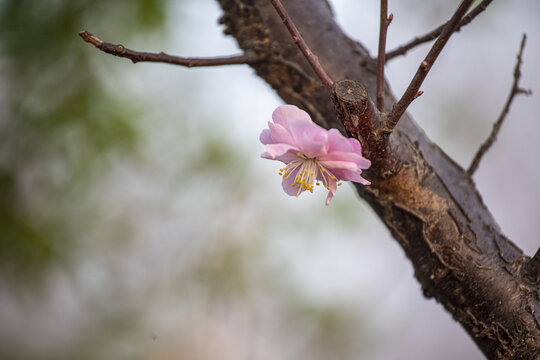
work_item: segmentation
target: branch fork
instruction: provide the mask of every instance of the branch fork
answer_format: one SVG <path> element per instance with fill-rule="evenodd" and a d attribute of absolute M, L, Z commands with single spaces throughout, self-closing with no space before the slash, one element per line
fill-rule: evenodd
<path fill-rule="evenodd" d="M 378 110 L 383 114 L 378 117 L 384 120 L 384 126 L 380 127 L 377 136 L 391 133 L 410 104 L 417 98 L 423 94 L 419 89 L 440 53 L 453 33 L 456 32 L 465 20 L 465 15 L 472 4 L 474 0 L 463 0 L 453 15 L 441 28 L 440 35 L 425 58 L 420 64 L 416 73 L 402 97 L 393 105 L 392 110 L 388 113 L 385 112 L 384 98 L 384 70 L 385 62 L 388 56 L 385 53 L 386 40 L 388 27 L 393 19 L 393 15 L 387 16 L 387 0 L 381 0 L 380 13 L 380 24 L 377 66 L 377 91 L 376 98 Z M 483 10 L 490 1 L 485 1 L 472 11 L 475 12 L 482 5 Z M 467 16 L 468 22 L 472 20 L 473 16 Z"/>
<path fill-rule="evenodd" d="M 380 17 L 379 40 L 377 64 L 377 82 L 376 107 L 371 101 L 364 86 L 346 79 L 334 84 L 322 67 L 303 39 L 287 12 L 279 0 L 270 0 L 274 7 L 289 31 L 293 39 L 325 86 L 331 93 L 337 115 L 343 123 L 349 133 L 360 140 L 365 150 L 373 156 L 365 155 L 373 161 L 377 158 L 384 159 L 388 154 L 388 140 L 389 136 L 408 107 L 414 100 L 423 94 L 419 89 L 440 53 L 453 33 L 466 23 L 470 22 L 490 1 L 485 0 L 471 12 L 475 16 L 465 14 L 475 0 L 463 0 L 449 20 L 442 26 L 438 37 L 428 54 L 420 64 L 417 71 L 403 95 L 393 106 L 390 112 L 385 112 L 384 95 L 384 69 L 386 58 L 386 40 L 388 28 L 393 18 L 393 14 L 388 15 L 388 7 L 387 0 L 380 0 Z"/>
<path fill-rule="evenodd" d="M 348 80 L 342 81 L 335 84 L 322 67 L 317 58 L 309 48 L 287 12 L 279 0 L 270 0 L 279 15 L 289 31 L 293 39 L 323 84 L 330 93 L 337 113 L 349 133 L 360 140 L 365 150 L 372 154 L 371 159 L 388 156 L 388 151 L 383 147 L 391 133 L 410 104 L 423 93 L 419 89 L 440 53 L 453 33 L 469 23 L 490 4 L 493 0 L 483 0 L 471 11 L 467 13 L 474 0 L 463 0 L 453 15 L 447 22 L 428 34 L 416 39 L 392 52 L 386 53 L 386 40 L 388 28 L 393 18 L 393 14 L 388 15 L 388 7 L 387 0 L 381 0 L 380 11 L 379 46 L 378 45 L 376 106 L 372 102 L 364 85 Z M 193 67 L 217 66 L 235 64 L 253 64 L 265 60 L 251 50 L 239 55 L 208 58 L 191 58 L 174 56 L 163 52 L 155 53 L 135 51 L 127 48 L 120 44 L 114 44 L 103 41 L 89 32 L 85 30 L 79 33 L 82 39 L 104 52 L 129 59 L 134 63 L 141 62 L 158 62 Z M 386 60 L 404 53 L 413 47 L 437 37 L 437 39 L 428 54 L 418 67 L 417 71 L 403 95 L 393 106 L 390 112 L 385 112 L 384 95 L 384 69 Z M 468 170 L 470 176 L 474 173 L 482 157 L 493 143 L 515 96 L 519 94 L 530 94 L 530 90 L 526 90 L 519 87 L 521 60 L 526 38 L 524 34 L 514 74 L 514 82 L 511 93 L 504 108 L 489 137 L 479 149 Z"/>

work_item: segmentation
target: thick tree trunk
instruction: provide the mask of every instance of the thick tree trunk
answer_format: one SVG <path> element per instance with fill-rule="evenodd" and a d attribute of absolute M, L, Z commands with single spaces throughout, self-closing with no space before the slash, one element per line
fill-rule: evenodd
<path fill-rule="evenodd" d="M 358 192 L 373 208 L 403 248 L 415 268 L 415 275 L 421 284 L 426 297 L 434 297 L 465 329 L 489 359 L 540 359 L 540 291 L 537 279 L 527 280 L 521 274 L 523 266 L 529 259 L 522 251 L 503 235 L 480 197 L 470 176 L 429 140 L 409 115 L 405 114 L 390 137 L 384 155 L 374 142 L 361 139 L 365 154 L 373 163 L 372 169 L 363 173 L 373 184 L 367 187 L 357 186 Z M 337 118 L 331 98 L 297 48 L 277 14 L 268 0 L 219 0 L 225 13 L 221 20 L 226 26 L 226 33 L 233 35 L 244 50 L 251 50 L 264 57 L 264 61 L 252 65 L 259 76 L 272 86 L 285 102 L 295 104 L 309 112 L 315 121 L 325 127 L 334 127 L 345 133 L 359 126 L 340 114 L 345 123 Z M 362 45 L 348 38 L 334 21 L 330 8 L 324 0 L 288 0 L 284 4 L 309 46 L 333 80 L 353 79 L 363 84 L 373 99 L 375 95 L 376 73 L 375 62 Z M 385 102 L 388 108 L 393 102 L 393 96 L 387 92 Z"/>

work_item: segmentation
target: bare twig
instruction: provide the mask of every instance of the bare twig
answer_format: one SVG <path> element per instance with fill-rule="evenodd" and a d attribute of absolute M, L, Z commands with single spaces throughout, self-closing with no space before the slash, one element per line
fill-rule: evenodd
<path fill-rule="evenodd" d="M 403 95 L 399 101 L 395 103 L 391 112 L 388 117 L 388 123 L 384 130 L 386 132 L 391 132 L 407 108 L 414 99 L 422 94 L 418 91 L 438 56 L 446 44 L 450 37 L 455 31 L 461 20 L 474 0 L 463 0 L 453 15 L 447 23 L 438 39 L 436 40 L 431 49 L 425 58 L 421 63 L 414 77 Z"/>
<path fill-rule="evenodd" d="M 380 17 L 380 22 L 379 43 L 378 50 L 377 73 L 377 106 L 380 112 L 384 112 L 384 78 L 385 56 L 386 44 L 387 30 L 393 18 L 393 13 L 387 18 L 387 0 L 381 0 Z"/>
<path fill-rule="evenodd" d="M 128 49 L 119 44 L 112 44 L 101 40 L 87 31 L 82 31 L 78 33 L 84 41 L 93 45 L 102 51 L 113 55 L 130 59 L 133 63 L 142 62 L 159 62 L 185 66 L 188 67 L 201 67 L 216 66 L 236 64 L 252 64 L 262 60 L 253 52 L 247 52 L 240 55 L 224 57 L 202 58 L 188 58 L 169 55 L 163 52 L 157 53 L 141 52 Z"/>
<path fill-rule="evenodd" d="M 294 24 L 292 20 L 279 0 L 271 0 L 271 2 L 274 7 L 289 31 L 293 39 L 296 43 L 317 75 L 320 79 L 329 92 L 331 92 L 333 82 L 325 71 L 320 64 L 317 57 L 311 51 L 300 34 L 298 30 Z"/>
<path fill-rule="evenodd" d="M 417 37 L 405 44 L 400 46 L 392 51 L 387 52 L 386 57 L 387 61 L 395 57 L 406 54 L 409 50 L 421 44 L 428 42 L 437 38 L 442 32 L 447 23 L 445 23 L 428 33 L 422 36 Z M 477 16 L 486 9 L 488 5 L 493 1 L 491 0 L 483 0 L 472 10 L 466 15 L 463 18 L 455 31 L 459 31 L 462 27 L 470 23 Z"/>
<path fill-rule="evenodd" d="M 514 79 L 511 91 L 503 109 L 499 117 L 495 123 L 489 136 L 478 150 L 467 172 L 470 176 L 476 171 L 482 158 L 485 154 L 488 151 L 495 141 L 502 125 L 508 113 L 512 102 L 514 100 L 515 96 L 521 93 L 528 95 L 532 93 L 530 90 L 526 90 L 519 87 L 519 82 L 521 75 L 522 56 L 526 42 L 526 36 L 524 33 L 521 43 L 519 52 L 517 56 L 517 60 L 514 71 Z"/>

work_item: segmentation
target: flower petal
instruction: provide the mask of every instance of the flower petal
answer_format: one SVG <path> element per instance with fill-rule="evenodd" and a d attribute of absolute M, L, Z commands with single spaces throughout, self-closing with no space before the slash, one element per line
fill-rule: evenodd
<path fill-rule="evenodd" d="M 357 139 L 353 138 L 347 138 L 348 142 L 352 145 L 354 153 L 355 152 L 361 154 L 362 150 L 360 142 Z"/>
<path fill-rule="evenodd" d="M 260 157 L 273 160 L 279 160 L 285 162 L 289 161 L 297 157 L 296 152 L 298 152 L 297 148 L 291 145 L 287 144 L 266 144 L 265 147 L 265 152 L 262 153 Z M 289 156 L 291 159 L 289 160 Z"/>
<path fill-rule="evenodd" d="M 264 129 L 261 133 L 259 137 L 259 139 L 261 142 L 261 143 L 265 145 L 273 143 L 275 141 L 273 141 L 271 133 L 269 129 Z"/>
<path fill-rule="evenodd" d="M 322 132 L 318 129 L 307 129 L 307 131 L 303 133 L 300 141 L 296 141 L 301 151 L 306 157 L 311 158 L 317 158 L 322 155 L 326 153 L 326 148 L 325 146 L 327 138 L 327 135 L 325 130 L 321 128 Z"/>
<path fill-rule="evenodd" d="M 296 196 L 300 193 L 304 191 L 306 189 L 298 189 L 295 185 L 296 177 L 298 173 L 298 168 L 289 174 L 283 176 L 282 185 L 283 189 L 288 195 L 292 196 Z"/>
<path fill-rule="evenodd" d="M 367 169 L 371 166 L 371 162 L 367 159 L 363 157 L 360 153 L 352 152 L 332 152 L 325 155 L 320 156 L 318 159 L 321 163 L 332 162 L 332 161 L 349 162 L 355 163 L 360 169 Z M 329 166 L 328 164 L 323 166 Z"/>
<path fill-rule="evenodd" d="M 307 158 L 315 158 L 323 154 L 326 154 L 326 149 L 325 145 L 328 137 L 327 130 L 313 123 L 307 124 L 294 121 L 290 123 L 290 131 L 294 139 L 294 143 Z"/>
<path fill-rule="evenodd" d="M 337 183 L 336 179 L 333 179 L 329 178 L 328 181 L 328 188 L 329 192 L 327 196 L 326 203 L 326 205 L 327 207 L 334 196 L 334 195 L 337 190 Z"/>
<path fill-rule="evenodd" d="M 363 184 L 364 185 L 370 185 L 371 183 L 360 175 L 361 171 L 338 170 L 334 170 L 334 174 L 338 179 L 346 181 L 351 181 Z"/>
<path fill-rule="evenodd" d="M 313 176 L 322 181 L 329 191 L 326 201 L 326 206 L 330 203 L 337 189 L 337 180 L 353 181 L 367 185 L 371 182 L 361 177 L 362 169 L 370 168 L 371 162 L 362 156 L 362 150 L 360 142 L 356 139 L 348 138 L 344 136 L 336 129 L 327 130 L 314 123 L 306 112 L 293 105 L 282 105 L 275 110 L 272 116 L 273 122 L 268 122 L 268 129 L 263 130 L 260 135 L 260 140 L 265 146 L 265 151 L 260 156 L 264 158 L 278 160 L 287 164 L 286 168 L 290 173 L 283 176 L 282 183 L 283 189 L 288 195 L 297 196 L 307 189 L 312 192 L 313 182 Z M 304 165 L 313 167 L 312 171 L 304 169 L 309 174 L 300 187 L 296 182 L 296 178 L 300 170 L 305 168 Z M 317 176 L 313 172 L 317 170 Z"/>
<path fill-rule="evenodd" d="M 289 127 L 290 120 L 299 122 L 308 123 L 306 124 L 312 123 L 310 116 L 304 111 L 293 105 L 284 104 L 280 106 L 273 112 L 272 117 L 274 123 L 284 126 L 287 130 Z"/>
<path fill-rule="evenodd" d="M 328 130 L 328 153 L 336 151 L 343 152 L 348 152 L 352 151 L 357 152 L 354 147 L 350 140 L 356 140 L 347 138 L 341 134 L 338 130 L 333 128 L 333 129 Z M 360 145 L 358 142 L 358 146 Z M 361 153 L 361 148 L 360 151 Z"/>
<path fill-rule="evenodd" d="M 319 163 L 331 172 L 335 174 L 336 172 L 337 171 L 342 170 L 346 170 L 356 172 L 358 172 L 360 169 L 356 163 L 348 161 L 320 161 Z"/>
<path fill-rule="evenodd" d="M 274 143 L 282 143 L 294 145 L 295 143 L 293 138 L 291 134 L 286 128 L 279 124 L 275 124 L 271 122 L 268 122 L 269 129 L 271 137 Z"/>

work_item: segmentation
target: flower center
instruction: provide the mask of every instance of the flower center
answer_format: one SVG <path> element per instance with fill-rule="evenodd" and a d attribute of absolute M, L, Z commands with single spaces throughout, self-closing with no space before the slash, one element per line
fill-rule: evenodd
<path fill-rule="evenodd" d="M 313 193 L 314 185 L 320 186 L 319 180 L 322 180 L 324 186 L 327 190 L 331 181 L 336 181 L 336 177 L 322 165 L 318 162 L 317 158 L 309 158 L 298 151 L 297 156 L 298 158 L 289 162 L 286 167 L 280 169 L 279 174 L 281 176 L 285 176 L 284 180 L 288 180 L 289 176 L 296 171 L 295 181 L 290 185 L 298 189 L 297 198 L 303 190 L 307 190 Z M 336 185 L 341 185 L 341 182 Z"/>

